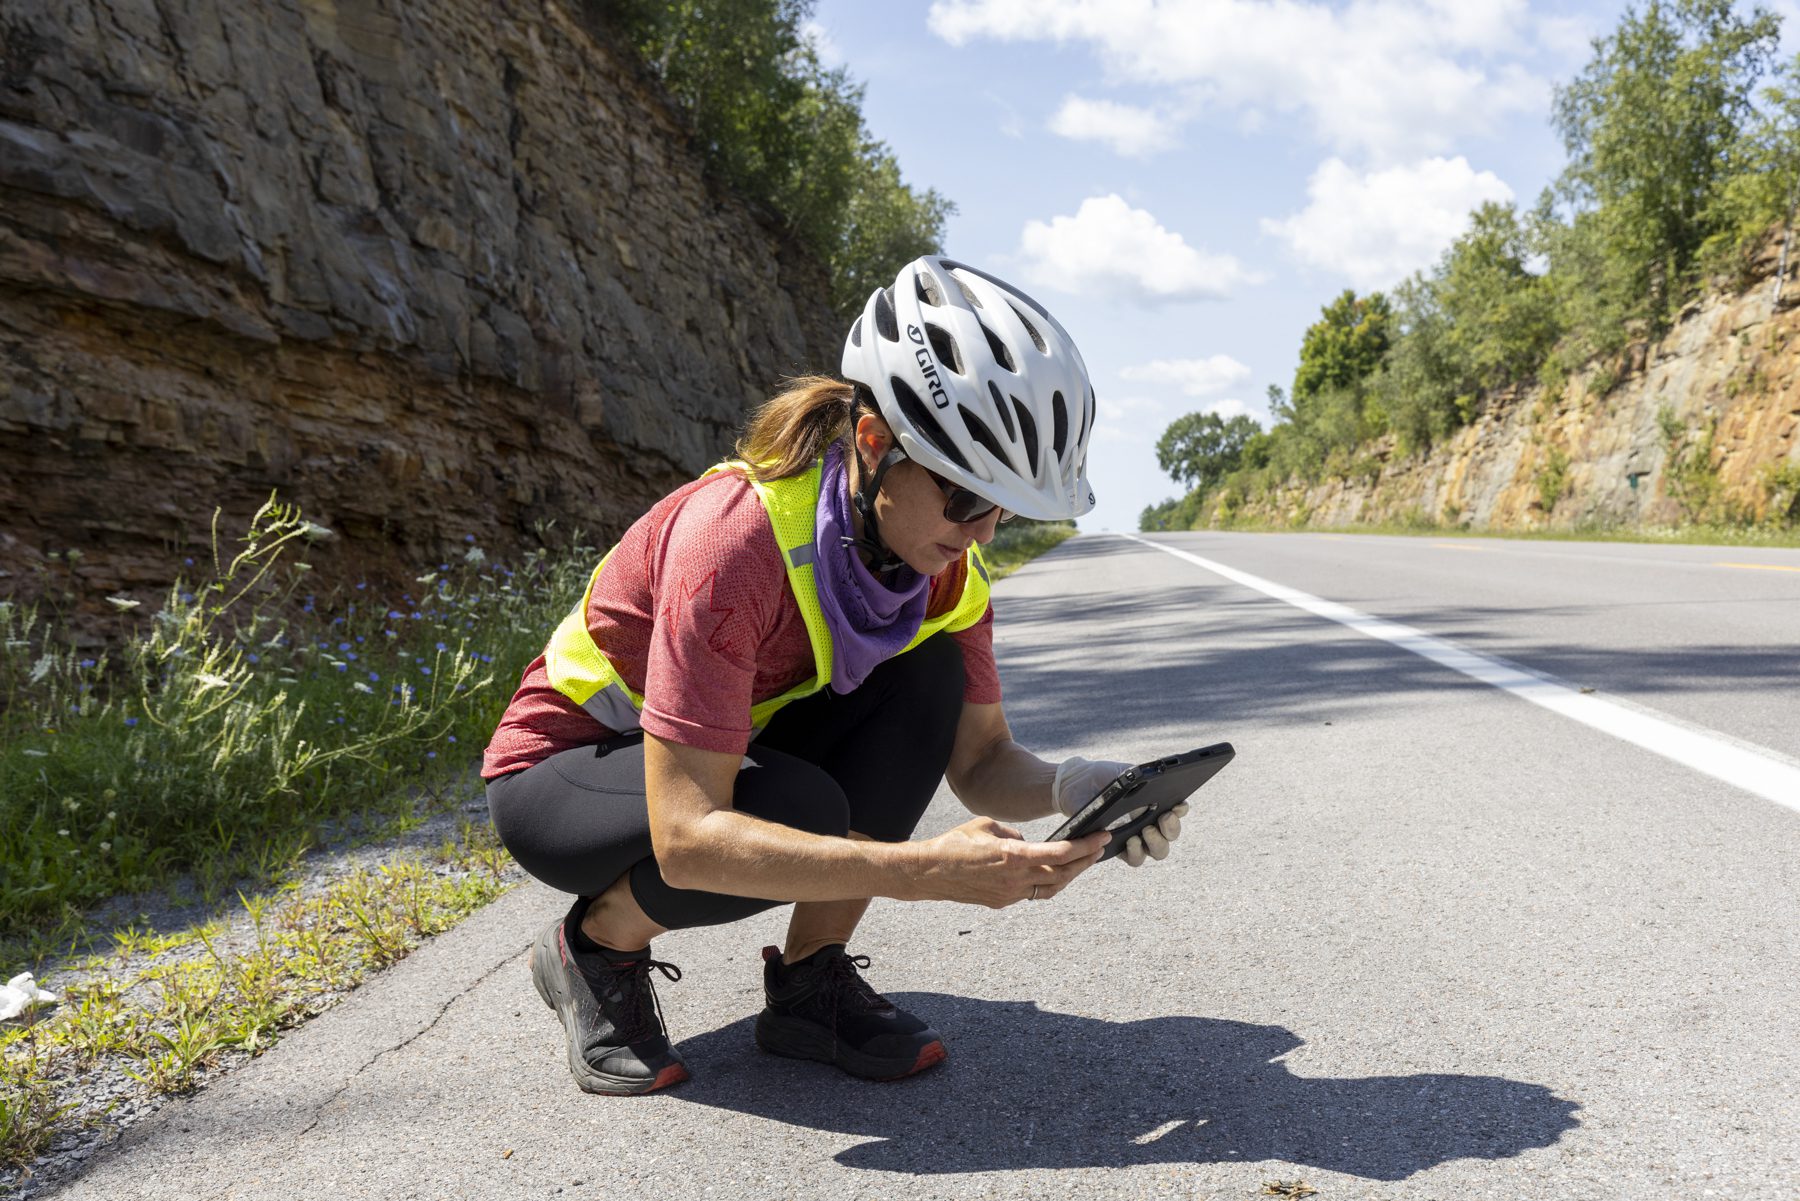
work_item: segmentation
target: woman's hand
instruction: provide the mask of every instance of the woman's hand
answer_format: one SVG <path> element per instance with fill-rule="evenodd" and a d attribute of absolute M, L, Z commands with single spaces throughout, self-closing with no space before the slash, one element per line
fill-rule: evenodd
<path fill-rule="evenodd" d="M 1090 761 L 1076 755 L 1064 761 L 1057 769 L 1052 791 L 1054 803 L 1066 818 L 1073 815 L 1133 765 L 1115 761 Z M 1164 813 L 1155 821 L 1127 840 L 1121 855 L 1129 866 L 1138 867 L 1148 858 L 1160 861 L 1168 855 L 1171 843 L 1179 836 L 1181 818 L 1189 812 L 1189 804 L 1184 801 Z M 1134 819 L 1144 811 L 1140 808 L 1126 815 L 1127 820 Z"/>
<path fill-rule="evenodd" d="M 965 823 L 937 837 L 915 844 L 920 863 L 915 877 L 924 899 L 941 899 L 1001 908 L 1022 900 L 1052 898 L 1085 869 L 1098 861 L 1110 837 L 1103 831 L 1070 841 L 1039 843 L 1025 841 L 1018 830 L 984 816 Z"/>

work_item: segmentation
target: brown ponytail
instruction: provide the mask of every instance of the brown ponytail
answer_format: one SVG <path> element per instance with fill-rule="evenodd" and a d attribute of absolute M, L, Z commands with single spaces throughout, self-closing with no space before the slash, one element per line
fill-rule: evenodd
<path fill-rule="evenodd" d="M 852 429 L 857 397 L 852 385 L 827 376 L 813 375 L 788 379 L 784 390 L 754 410 L 735 448 L 738 457 L 753 465 L 759 478 L 769 480 L 785 478 L 802 473 L 820 457 L 831 442 L 848 439 Z"/>

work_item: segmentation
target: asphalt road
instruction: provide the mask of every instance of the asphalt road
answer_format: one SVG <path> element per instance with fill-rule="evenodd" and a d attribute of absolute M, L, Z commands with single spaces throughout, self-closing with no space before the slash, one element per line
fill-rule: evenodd
<path fill-rule="evenodd" d="M 661 997 L 696 1079 L 648 1099 L 590 1098 L 567 1078 L 559 1027 L 531 990 L 525 949 L 560 900 L 537 886 L 515 891 L 199 1097 L 167 1107 L 59 1196 L 82 1198 L 570 1196 L 684 1198 L 1258 1197 L 1268 1182 L 1305 1180 L 1320 1198 L 1792 1197 L 1800 1184 L 1800 812 L 1772 800 L 1140 542 L 1082 536 L 1000 584 L 996 593 L 1001 664 L 1015 733 L 1038 752 L 1136 759 L 1228 738 L 1239 757 L 1205 792 L 1169 862 L 1140 869 L 1104 864 L 1052 902 L 988 910 L 877 902 L 859 940 L 875 984 L 946 1033 L 950 1063 L 913 1080 L 879 1086 L 759 1054 L 751 1042 L 761 944 L 779 939 L 781 915 L 659 939 L 656 952 L 687 971 Z M 1800 757 L 1800 553 L 1676 547 L 1189 534 L 1158 542 L 1567 682 L 1566 690 L 1766 761 L 1778 782 Z M 946 791 L 926 817 L 932 832 L 963 818 Z"/>

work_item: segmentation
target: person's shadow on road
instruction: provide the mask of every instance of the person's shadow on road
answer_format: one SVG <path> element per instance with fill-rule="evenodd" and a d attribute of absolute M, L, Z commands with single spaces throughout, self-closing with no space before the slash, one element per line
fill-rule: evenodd
<path fill-rule="evenodd" d="M 782 1060 L 754 1048 L 750 1018 L 679 1043 L 696 1076 L 669 1096 L 813 1129 L 873 1138 L 835 1156 L 845 1166 L 916 1173 L 1276 1160 L 1394 1182 L 1454 1158 L 1500 1159 L 1550 1145 L 1576 1125 L 1575 1105 L 1540 1085 L 1491 1076 L 1435 1074 L 1325 1078 L 1298 1077 L 1277 1059 L 1303 1043 L 1283 1027 L 1195 1017 L 1169 1017 L 1117 1023 L 1039 1010 L 1032 1002 L 1008 1003 L 930 994 L 897 994 L 895 1002 L 929 1020 L 947 1039 L 949 1063 L 906 1081 L 884 1084 L 854 1080 L 826 1065 Z"/>

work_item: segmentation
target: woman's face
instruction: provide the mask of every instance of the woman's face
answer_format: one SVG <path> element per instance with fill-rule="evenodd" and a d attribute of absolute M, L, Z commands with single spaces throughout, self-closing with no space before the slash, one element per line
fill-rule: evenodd
<path fill-rule="evenodd" d="M 894 465 L 884 476 L 875 507 L 881 538 L 895 555 L 921 574 L 936 575 L 964 556 L 971 542 L 989 543 L 995 533 L 1001 510 L 994 509 L 975 521 L 955 524 L 943 516 L 947 496 L 920 464 L 907 460 Z M 859 421 L 855 434 L 865 480 L 892 444 L 890 429 L 881 418 L 865 414 Z"/>

